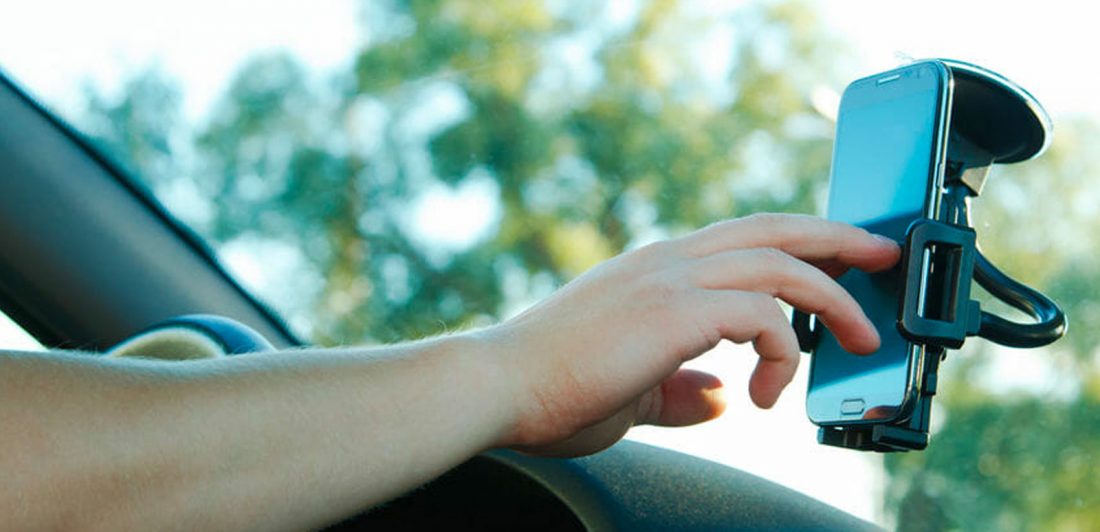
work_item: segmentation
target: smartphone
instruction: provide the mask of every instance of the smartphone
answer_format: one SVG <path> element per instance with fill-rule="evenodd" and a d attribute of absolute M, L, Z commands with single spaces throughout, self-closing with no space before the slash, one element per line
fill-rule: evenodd
<path fill-rule="evenodd" d="M 940 61 L 923 61 L 852 82 L 842 96 L 837 124 L 827 207 L 827 219 L 850 223 L 903 242 L 909 225 L 920 218 L 937 218 L 943 176 L 952 87 L 951 73 Z M 924 347 L 905 340 L 897 329 L 900 266 L 887 272 L 868 274 L 853 269 L 838 279 L 839 284 L 851 293 L 878 330 L 882 340 L 880 349 L 871 355 L 859 356 L 846 352 L 826 329 L 821 328 L 820 339 L 812 354 L 806 412 L 813 423 L 820 425 L 846 425 L 903 421 L 911 413 L 923 364 Z M 926 285 L 929 267 L 926 253 L 921 286 Z"/>

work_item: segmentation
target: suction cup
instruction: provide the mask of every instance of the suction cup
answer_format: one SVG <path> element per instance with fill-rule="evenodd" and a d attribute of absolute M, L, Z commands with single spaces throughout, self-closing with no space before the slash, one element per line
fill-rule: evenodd
<path fill-rule="evenodd" d="M 1052 137 L 1052 123 L 1047 113 L 1033 96 L 1015 83 L 992 71 L 966 62 L 947 59 L 939 59 L 951 71 L 954 82 L 954 93 L 951 114 L 951 138 L 956 142 L 949 142 L 948 160 L 970 166 L 977 166 L 975 158 L 985 158 L 983 166 L 994 163 L 1000 164 L 1024 161 L 1040 155 L 1048 146 Z M 957 142 L 959 137 L 966 142 Z"/>

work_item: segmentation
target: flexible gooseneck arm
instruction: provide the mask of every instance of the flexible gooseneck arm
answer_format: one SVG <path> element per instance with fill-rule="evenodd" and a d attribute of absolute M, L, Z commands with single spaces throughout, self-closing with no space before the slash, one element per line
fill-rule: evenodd
<path fill-rule="evenodd" d="M 974 280 L 996 298 L 1026 313 L 1036 319 L 1036 323 L 1020 323 L 983 311 L 978 336 L 999 344 L 1011 347 L 1030 348 L 1047 345 L 1062 337 L 1066 332 L 1068 324 L 1064 311 L 1047 296 L 1013 279 L 998 269 L 987 259 L 979 253 L 975 267 Z"/>
<path fill-rule="evenodd" d="M 1032 348 L 1047 345 L 1062 337 L 1067 330 L 1068 322 L 1064 311 L 1050 298 L 1038 291 L 1012 278 L 993 265 L 979 250 L 976 257 L 973 274 L 973 279 L 992 296 L 1036 319 L 1036 323 L 1020 323 L 983 311 L 977 336 L 1001 345 L 1020 348 Z M 969 203 L 974 191 L 961 182 L 957 181 L 947 185 L 943 198 L 946 221 L 955 225 L 972 227 L 970 216 Z"/>

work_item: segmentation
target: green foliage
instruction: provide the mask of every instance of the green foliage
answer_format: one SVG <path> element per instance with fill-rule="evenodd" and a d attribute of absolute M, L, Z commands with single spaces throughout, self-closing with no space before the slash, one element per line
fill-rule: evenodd
<path fill-rule="evenodd" d="M 174 178 L 178 166 L 174 160 L 174 147 L 181 124 L 180 115 L 181 95 L 165 74 L 156 69 L 150 69 L 142 72 L 126 82 L 121 91 L 122 96 L 115 101 L 87 87 L 87 115 L 82 125 L 104 152 L 118 158 L 121 163 L 137 171 L 153 186 L 164 183 Z"/>
<path fill-rule="evenodd" d="M 888 500 L 899 508 L 898 525 L 899 530 L 924 530 L 929 524 L 928 516 L 939 516 L 942 527 L 969 530 L 1087 530 L 1100 521 L 1100 470 L 1094 461 L 1100 450 L 1100 401 L 1086 394 L 1066 403 L 1032 397 L 986 397 L 963 404 L 952 402 L 947 422 L 926 451 L 886 462 L 891 481 Z"/>

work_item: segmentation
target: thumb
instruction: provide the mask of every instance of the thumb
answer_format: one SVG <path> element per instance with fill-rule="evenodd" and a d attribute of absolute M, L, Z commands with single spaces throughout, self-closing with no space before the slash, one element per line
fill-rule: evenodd
<path fill-rule="evenodd" d="M 726 404 L 720 379 L 716 376 L 709 373 L 686 369 L 680 369 L 666 379 L 639 401 L 636 424 L 649 424 L 663 426 L 684 426 L 696 424 L 716 418 L 725 410 Z"/>

